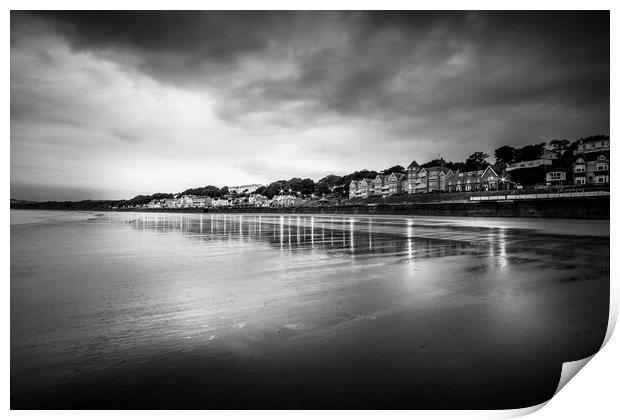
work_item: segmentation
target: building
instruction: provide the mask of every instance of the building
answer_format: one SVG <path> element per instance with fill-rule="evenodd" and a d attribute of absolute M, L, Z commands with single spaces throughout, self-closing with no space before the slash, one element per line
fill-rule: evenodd
<path fill-rule="evenodd" d="M 205 208 L 210 206 L 211 204 L 212 198 L 207 196 L 194 196 L 192 202 L 193 200 L 193 207 L 200 208 Z"/>
<path fill-rule="evenodd" d="M 549 169 L 546 173 L 546 186 L 557 185 L 565 185 L 567 180 L 567 175 L 566 171 L 558 167 Z"/>
<path fill-rule="evenodd" d="M 483 172 L 480 176 L 480 189 L 486 191 L 497 190 L 499 185 L 500 179 L 501 179 L 496 170 L 490 165 L 489 165 Z"/>
<path fill-rule="evenodd" d="M 194 195 L 183 195 L 177 199 L 177 207 L 182 208 L 189 208 L 194 207 L 193 201 L 195 197 Z"/>
<path fill-rule="evenodd" d="M 387 196 L 389 191 L 389 186 L 387 186 L 387 176 L 383 175 L 377 175 L 373 181 L 373 194 L 371 195 L 379 195 L 383 197 Z M 385 190 L 384 188 L 385 185 Z"/>
<path fill-rule="evenodd" d="M 254 207 L 269 207 L 270 200 L 267 198 L 263 196 L 258 194 L 253 200 L 251 203 Z"/>
<path fill-rule="evenodd" d="M 266 201 L 268 199 L 260 194 L 253 193 L 248 196 L 248 204 L 252 206 L 256 206 L 257 204 L 261 204 Z M 260 205 L 257 206 L 260 207 Z"/>
<path fill-rule="evenodd" d="M 244 185 L 234 186 L 228 187 L 228 191 L 231 193 L 240 194 L 253 193 L 259 188 L 263 186 L 262 184 L 246 184 L 248 185 Z"/>
<path fill-rule="evenodd" d="M 518 162 L 509 164 L 505 167 L 507 172 L 513 171 L 519 169 L 527 169 L 538 168 L 544 166 L 549 166 L 553 164 L 552 159 L 545 158 L 541 158 L 533 160 L 525 161 Z"/>
<path fill-rule="evenodd" d="M 434 166 L 436 167 L 425 168 L 427 172 L 426 192 L 441 191 L 445 191 L 445 184 L 446 176 L 450 169 L 440 166 Z"/>
<path fill-rule="evenodd" d="M 354 198 L 358 196 L 358 181 L 351 181 L 349 187 L 349 198 Z"/>
<path fill-rule="evenodd" d="M 501 178 L 498 174 L 496 169 L 489 165 L 486 169 L 482 170 L 463 172 L 456 171 L 447 173 L 446 176 L 446 191 L 451 192 L 486 191 L 487 190 L 497 190 L 501 181 Z"/>
<path fill-rule="evenodd" d="M 232 206 L 232 202 L 227 198 L 216 198 L 211 201 L 211 206 L 215 208 L 222 207 L 227 207 Z"/>
<path fill-rule="evenodd" d="M 580 140 L 574 153 L 576 158 L 572 166 L 572 180 L 574 185 L 595 185 L 608 184 L 610 180 L 609 176 L 610 162 L 609 138 L 604 136 L 595 136 L 595 137 Z"/>
<path fill-rule="evenodd" d="M 162 200 L 152 199 L 147 205 L 148 208 L 156 209 L 160 209 L 164 207 L 164 200 Z"/>
<path fill-rule="evenodd" d="M 279 195 L 274 197 L 270 204 L 273 207 L 294 207 L 302 204 L 302 199 L 293 195 Z"/>
<path fill-rule="evenodd" d="M 427 192 L 428 180 L 427 175 L 429 174 L 425 168 L 419 168 L 417 172 L 411 171 L 408 175 L 409 191 L 414 194 Z"/>
<path fill-rule="evenodd" d="M 173 198 L 168 198 L 164 199 L 164 207 L 167 208 L 177 208 L 178 206 L 177 199 Z"/>
<path fill-rule="evenodd" d="M 409 193 L 423 193 L 437 191 L 445 191 L 446 187 L 446 176 L 449 172 L 449 168 L 441 166 L 437 166 L 426 168 L 419 166 L 415 160 L 407 167 L 407 187 L 404 189 Z"/>
<path fill-rule="evenodd" d="M 417 176 L 421 168 L 418 163 L 414 160 L 406 169 L 407 177 L 406 188 L 406 192 L 411 194 L 415 192 L 415 187 L 418 181 Z"/>
<path fill-rule="evenodd" d="M 389 175 L 387 180 L 388 190 L 388 195 L 401 194 L 405 188 L 406 191 L 407 178 L 406 174 L 400 173 L 393 173 Z"/>
<path fill-rule="evenodd" d="M 373 195 L 374 195 L 374 180 L 366 178 L 365 178 L 358 182 L 358 192 L 356 196 L 364 198 L 367 198 Z"/>

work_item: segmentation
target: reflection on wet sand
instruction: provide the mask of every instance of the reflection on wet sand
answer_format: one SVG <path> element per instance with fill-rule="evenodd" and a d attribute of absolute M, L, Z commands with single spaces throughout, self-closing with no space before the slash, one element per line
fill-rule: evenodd
<path fill-rule="evenodd" d="M 553 395 L 563 361 L 578 359 L 594 353 L 604 338 L 609 298 L 609 238 L 605 236 L 561 235 L 544 232 L 541 224 L 531 221 L 485 222 L 465 219 L 291 215 L 121 213 L 57 224 L 15 227 L 11 232 L 11 395 L 13 407 L 114 408 L 514 408 L 538 403 Z"/>
<path fill-rule="evenodd" d="M 341 253 L 358 258 L 369 258 L 375 256 L 399 258 L 405 261 L 413 261 L 417 259 L 459 255 L 469 249 L 473 252 L 481 252 L 477 245 L 477 234 L 487 229 L 474 229 L 468 233 L 472 238 L 466 238 L 463 231 L 456 240 L 450 239 L 448 232 L 443 232 L 438 238 L 434 227 L 421 224 L 414 229 L 414 219 L 394 219 L 379 223 L 375 221 L 375 230 L 371 218 L 343 218 L 308 216 L 281 216 L 241 215 L 233 217 L 226 215 L 195 216 L 191 215 L 172 215 L 168 218 L 148 214 L 139 218 L 126 217 L 124 222 L 139 229 L 148 229 L 163 233 L 180 230 L 184 235 L 207 241 L 240 241 L 249 240 L 269 244 L 281 250 L 292 252 L 302 252 L 309 249 Z M 494 254 L 497 244 L 505 250 L 505 233 L 503 229 L 494 229 L 489 232 L 487 238 L 490 254 Z M 203 234 L 203 230 L 209 230 L 209 235 Z"/>

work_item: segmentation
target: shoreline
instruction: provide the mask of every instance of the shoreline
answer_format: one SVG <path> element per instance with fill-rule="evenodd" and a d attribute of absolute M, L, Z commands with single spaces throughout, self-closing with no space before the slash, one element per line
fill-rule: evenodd
<path fill-rule="evenodd" d="M 579 219 L 610 220 L 610 196 L 599 197 L 523 200 L 507 201 L 481 201 L 442 203 L 435 202 L 425 203 L 412 203 L 390 204 L 383 203 L 364 205 L 349 205 L 345 204 L 313 207 L 306 206 L 290 207 L 254 207 L 186 208 L 179 209 L 173 208 L 159 209 L 132 207 L 115 209 L 103 208 L 58 208 L 53 206 L 11 205 L 11 209 L 30 210 L 106 211 L 116 212 L 175 213 L 204 213 L 295 214 L 372 215 L 466 217 L 556 218 L 561 219 Z"/>

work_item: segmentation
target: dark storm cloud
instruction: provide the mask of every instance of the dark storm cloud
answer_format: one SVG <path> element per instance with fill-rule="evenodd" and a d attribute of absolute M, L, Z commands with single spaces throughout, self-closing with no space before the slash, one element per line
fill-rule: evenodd
<path fill-rule="evenodd" d="M 375 168 L 431 159 L 439 154 L 450 160 L 461 160 L 477 150 L 489 153 L 503 144 L 517 146 L 559 138 L 569 138 L 609 132 L 609 12 L 429 12 L 425 11 L 389 12 L 191 12 L 107 11 L 99 12 L 11 12 L 11 91 L 12 159 L 26 165 L 37 146 L 42 149 L 39 166 L 70 165 L 44 147 L 59 143 L 88 155 L 99 141 L 109 145 L 97 153 L 107 156 L 91 179 L 116 179 L 134 167 L 146 172 L 156 167 L 142 157 L 156 153 L 161 162 L 187 174 L 186 167 L 209 176 L 205 183 L 217 183 L 228 170 L 247 177 L 235 182 L 261 182 L 298 175 L 321 177 L 325 171 L 347 172 L 365 167 Z M 195 160 L 185 162 L 182 150 L 191 150 Z M 116 144 L 122 144 L 123 153 L 114 154 Z M 207 166 L 199 150 L 212 159 Z M 24 183 L 32 176 L 23 168 Z M 173 145 L 185 141 L 185 149 Z M 295 164 L 287 169 L 293 155 Z M 38 178 L 46 179 L 42 169 Z"/>
<path fill-rule="evenodd" d="M 388 121 L 407 115 L 430 119 L 429 131 L 437 118 L 449 116 L 462 110 L 540 104 L 583 107 L 606 106 L 609 100 L 609 14 L 603 12 L 391 12 L 110 12 L 42 12 L 37 15 L 53 25 L 78 50 L 105 53 L 130 53 L 138 69 L 165 83 L 196 88 L 204 85 L 216 88 L 220 96 L 218 111 L 223 118 L 234 121 L 258 110 L 280 110 L 296 100 L 304 103 L 295 109 L 305 115 L 323 111 Z M 249 76 L 241 74 L 240 61 L 245 58 L 266 61 L 265 66 Z M 281 75 L 271 73 L 280 60 L 289 62 L 294 70 Z M 322 30 L 332 31 L 333 43 L 320 37 Z M 338 36 L 347 38 L 339 43 Z"/>

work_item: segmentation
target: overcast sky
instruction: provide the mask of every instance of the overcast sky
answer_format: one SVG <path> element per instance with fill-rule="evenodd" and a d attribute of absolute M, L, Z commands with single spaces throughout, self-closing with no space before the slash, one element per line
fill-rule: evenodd
<path fill-rule="evenodd" d="M 440 156 L 457 162 L 477 150 L 491 153 L 502 144 L 517 146 L 559 138 L 573 139 L 593 134 L 609 134 L 609 12 L 504 12 L 494 13 L 368 12 L 137 12 L 75 12 L 11 13 L 11 198 L 41 200 L 116 199 L 157 192 L 178 192 L 194 186 L 264 183 L 296 176 L 318 179 L 330 173 L 343 174 L 364 168 L 378 170 L 416 160 L 421 163 Z"/>

